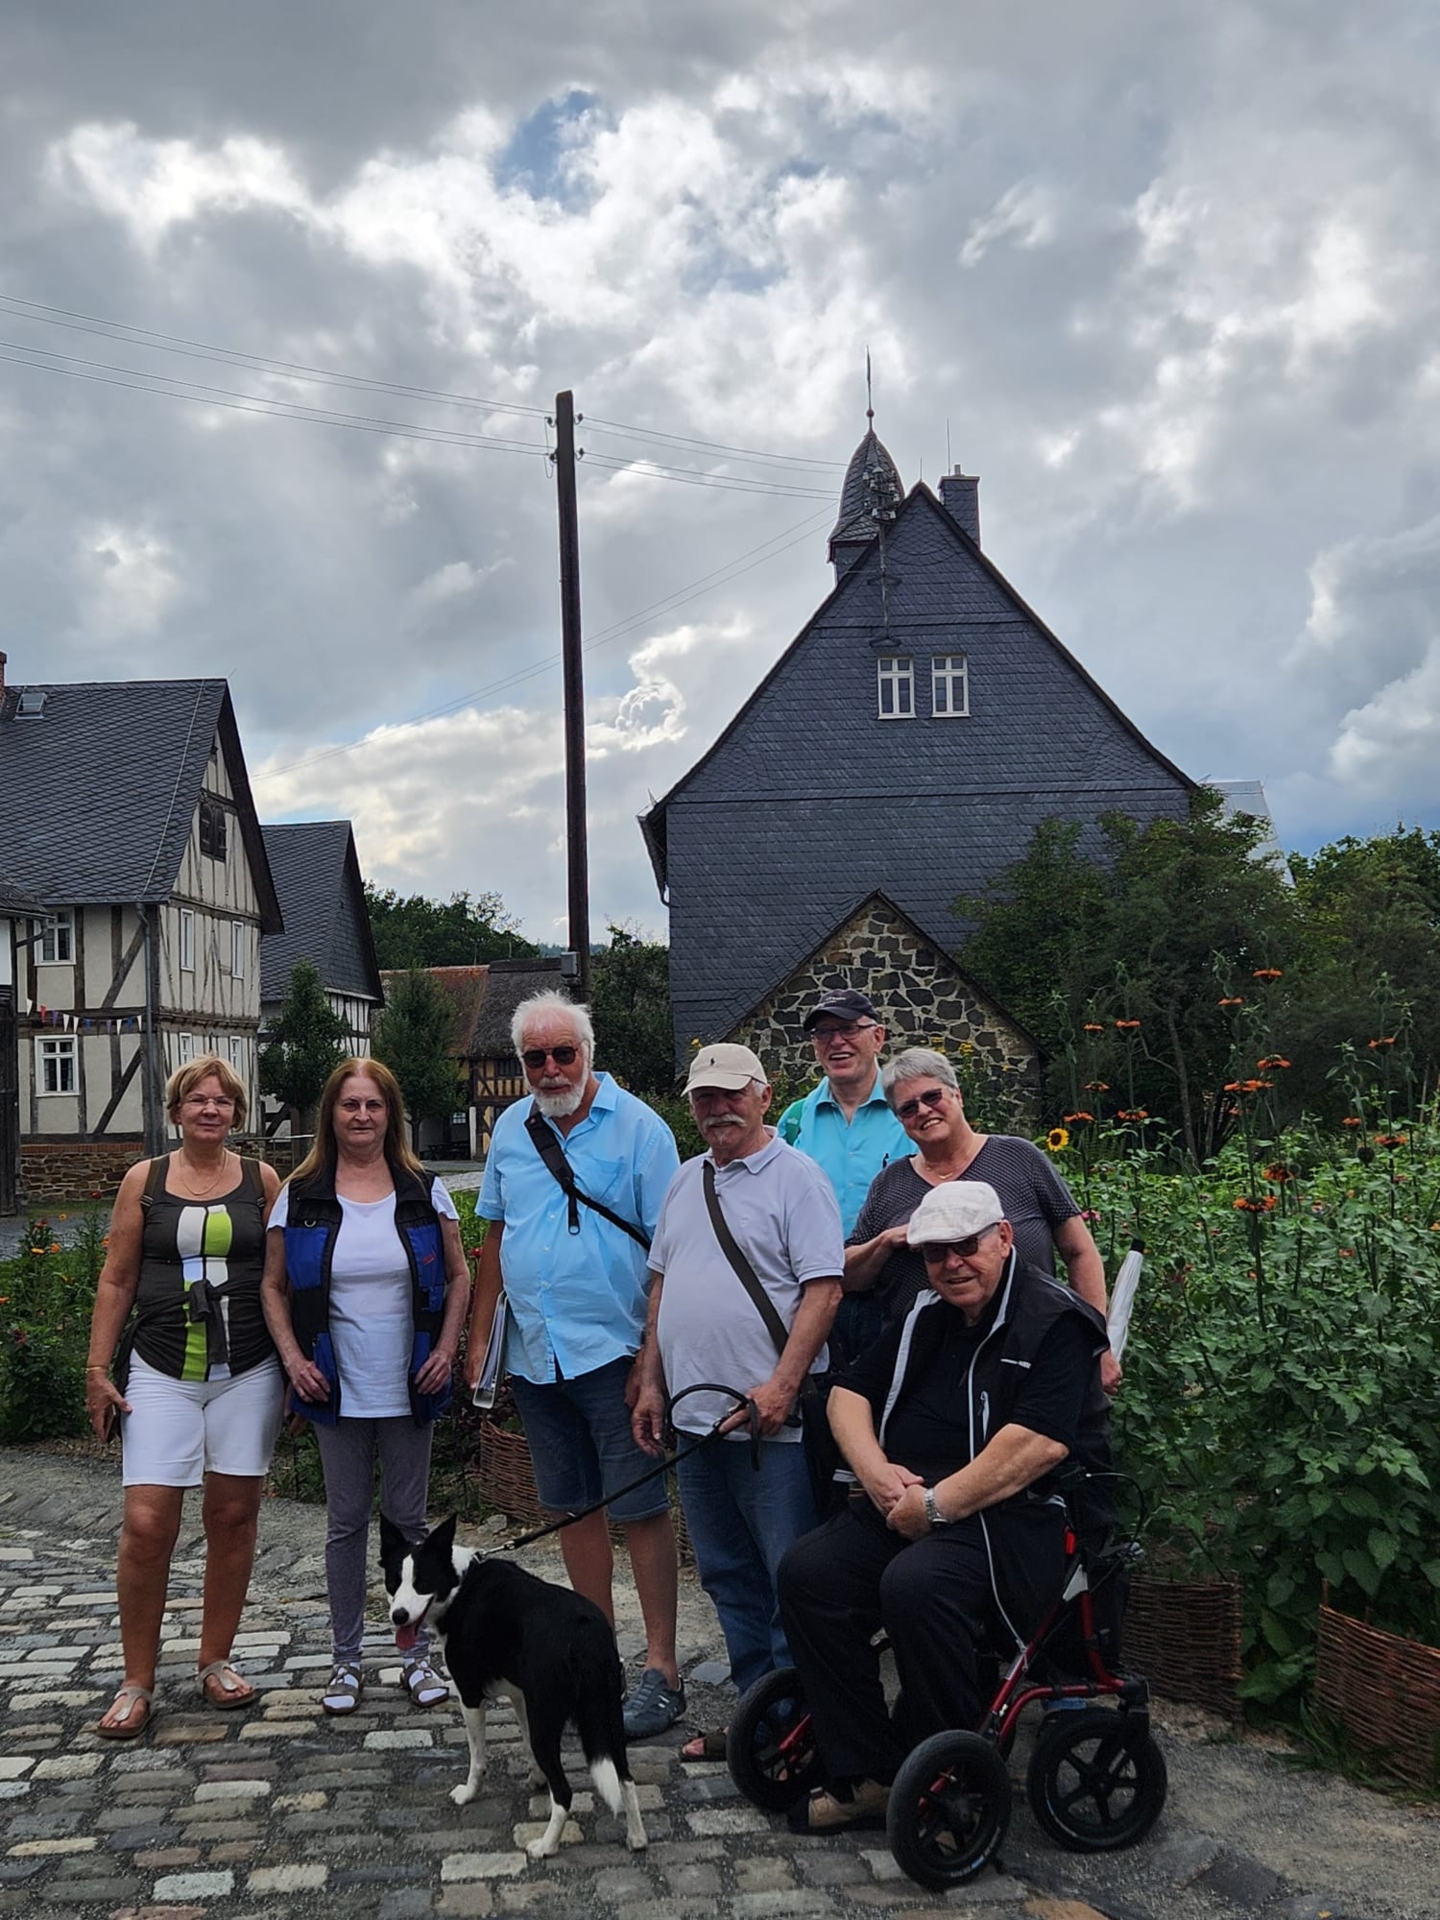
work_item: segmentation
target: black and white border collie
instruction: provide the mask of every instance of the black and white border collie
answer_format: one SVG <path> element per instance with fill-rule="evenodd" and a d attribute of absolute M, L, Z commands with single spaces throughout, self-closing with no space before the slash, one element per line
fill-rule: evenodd
<path fill-rule="evenodd" d="M 543 1581 L 507 1559 L 486 1558 L 455 1544 L 456 1516 L 452 1515 L 415 1545 L 387 1518 L 381 1515 L 381 1558 L 397 1644 L 403 1652 L 414 1646 L 420 1624 L 428 1621 L 460 1694 L 471 1756 L 467 1779 L 450 1793 L 456 1805 L 475 1799 L 486 1763 L 485 1702 L 508 1696 L 551 1798 L 546 1832 L 526 1845 L 531 1859 L 555 1854 L 573 1800 L 561 1760 L 561 1742 L 567 1722 L 575 1725 L 595 1789 L 614 1814 L 624 1814 L 626 1843 L 632 1851 L 647 1847 L 636 1787 L 629 1773 L 622 1716 L 623 1675 L 612 1628 L 595 1604 L 569 1590 Z"/>

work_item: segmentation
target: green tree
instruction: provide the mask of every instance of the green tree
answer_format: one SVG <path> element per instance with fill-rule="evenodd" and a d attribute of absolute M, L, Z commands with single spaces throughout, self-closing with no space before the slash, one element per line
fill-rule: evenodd
<path fill-rule="evenodd" d="M 315 965 L 301 960 L 292 971 L 289 989 L 280 1011 L 269 1028 L 259 1058 L 259 1082 L 262 1093 L 283 1101 L 301 1121 L 312 1111 L 334 1066 L 351 1050 L 351 1032 L 346 1020 L 333 1009 Z"/>
<path fill-rule="evenodd" d="M 418 1144 L 418 1130 L 421 1119 L 447 1117 L 463 1099 L 461 1068 L 452 1051 L 455 1035 L 455 1012 L 453 1002 L 430 973 L 411 969 L 391 983 L 386 1005 L 372 1029 L 371 1044 L 374 1056 L 393 1071 L 402 1091 L 412 1127 L 412 1144 Z"/>
<path fill-rule="evenodd" d="M 476 965 L 494 959 L 536 956 L 540 949 L 519 934 L 517 920 L 506 910 L 498 893 L 488 892 L 473 898 L 468 891 L 456 893 L 445 903 L 418 894 L 401 898 L 394 890 L 376 888 L 366 883 L 365 895 L 380 968 L 394 970 L 454 965 Z"/>
<path fill-rule="evenodd" d="M 1256 855 L 1264 829 L 1246 816 L 1230 814 L 1218 793 L 1202 788 L 1192 796 L 1186 818 L 1139 824 L 1117 813 L 1103 819 L 1103 859 L 1093 863 L 1080 856 L 1078 828 L 1051 821 L 1039 827 L 1026 854 L 979 899 L 956 903 L 980 922 L 960 956 L 965 967 L 1033 1030 L 1052 1060 L 1050 1092 L 1076 1110 L 1095 1111 L 1105 1091 L 1117 1095 L 1110 1104 L 1165 1117 L 1197 1162 L 1213 1153 L 1229 1127 L 1231 1102 L 1225 1090 L 1236 1074 L 1237 1029 L 1230 1001 L 1255 1002 L 1238 1045 L 1263 1053 L 1273 1046 L 1281 1001 L 1271 1008 L 1253 982 L 1258 969 L 1287 970 L 1300 937 L 1294 895 L 1277 863 Z"/>
<path fill-rule="evenodd" d="M 596 1051 L 598 1062 L 638 1094 L 669 1092 L 675 1085 L 674 1043 L 669 984 L 668 946 L 644 940 L 631 928 L 610 924 L 608 946 L 591 954 L 591 1010 L 596 1030 Z"/>

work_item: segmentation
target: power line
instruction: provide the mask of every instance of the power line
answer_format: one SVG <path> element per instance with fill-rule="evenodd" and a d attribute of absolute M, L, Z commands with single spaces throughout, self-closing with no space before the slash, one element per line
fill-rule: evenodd
<path fill-rule="evenodd" d="M 747 458 L 772 462 L 798 467 L 812 467 L 836 471 L 844 471 L 845 462 L 802 456 L 786 455 L 695 439 L 661 430 L 608 422 L 586 413 L 584 421 L 588 437 L 597 431 L 603 436 L 656 441 L 662 443 L 737 454 Z"/>
<path fill-rule="evenodd" d="M 587 654 L 612 643 L 638 627 L 655 612 L 671 612 L 792 548 L 808 537 L 816 522 L 829 516 L 828 506 L 695 581 L 593 636 L 584 649 Z M 558 653 L 392 726 L 390 732 L 409 730 L 433 719 L 446 716 L 497 692 L 502 692 L 554 669 L 562 660 Z M 252 775 L 252 783 L 271 780 L 356 750 L 368 742 L 370 735 L 355 741 L 340 743 L 282 766 Z"/>

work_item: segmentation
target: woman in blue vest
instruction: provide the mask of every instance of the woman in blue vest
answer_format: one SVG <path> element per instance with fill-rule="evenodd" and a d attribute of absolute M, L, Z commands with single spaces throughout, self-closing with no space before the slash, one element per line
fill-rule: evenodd
<path fill-rule="evenodd" d="M 322 1094 L 314 1148 L 280 1192 L 269 1223 L 262 1297 L 266 1318 L 291 1386 L 290 1409 L 314 1423 L 324 1473 L 327 1507 L 326 1567 L 335 1662 L 321 1704 L 334 1715 L 354 1712 L 364 1687 L 361 1664 L 369 1520 L 378 1458 L 382 1510 L 413 1540 L 424 1535 L 433 1421 L 451 1400 L 453 1368 L 470 1292 L 455 1206 L 440 1179 L 430 1180 L 406 1142 L 403 1100 L 393 1073 L 377 1060 L 350 1057 L 335 1068 Z M 449 1691 L 428 1660 L 428 1638 L 423 1628 L 402 1667 L 402 1682 L 416 1706 L 437 1705 Z"/>

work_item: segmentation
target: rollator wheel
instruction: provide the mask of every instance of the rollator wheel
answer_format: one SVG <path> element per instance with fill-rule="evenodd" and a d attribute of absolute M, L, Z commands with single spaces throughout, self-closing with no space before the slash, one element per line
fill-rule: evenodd
<path fill-rule="evenodd" d="M 727 1738 L 727 1764 L 736 1787 L 754 1805 L 768 1812 L 782 1812 L 824 1778 L 811 1718 L 805 1704 L 800 1678 L 795 1668 L 781 1668 L 765 1676 L 744 1693 L 731 1717 Z"/>
<path fill-rule="evenodd" d="M 887 1835 L 894 1858 L 907 1875 L 926 1888 L 941 1891 L 972 1879 L 998 1852 L 1009 1826 L 1012 1793 L 1007 1770 L 995 1746 L 974 1732 L 957 1730 L 935 1735 L 915 1748 L 898 1771 L 891 1790 L 887 1816 Z"/>
<path fill-rule="evenodd" d="M 1117 1711 L 1091 1708 L 1049 1716 L 1036 1741 L 1027 1776 L 1028 1799 L 1038 1823 L 1060 1845 L 1078 1852 L 1104 1852 L 1131 1846 L 1150 1832 L 1165 1805 L 1168 1783 L 1164 1759 L 1144 1720 Z"/>

